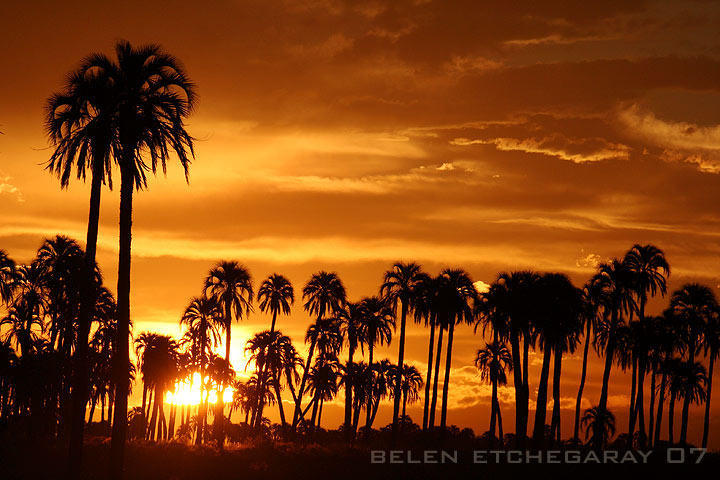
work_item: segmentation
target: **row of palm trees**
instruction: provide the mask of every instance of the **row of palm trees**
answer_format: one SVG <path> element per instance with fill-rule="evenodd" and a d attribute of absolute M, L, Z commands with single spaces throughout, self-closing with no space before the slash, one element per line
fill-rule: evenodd
<path fill-rule="evenodd" d="M 584 336 L 583 361 L 575 411 L 575 419 L 572 441 L 579 442 L 579 428 L 585 422 L 594 445 L 601 446 L 607 441 L 609 431 L 615 429 L 614 416 L 606 409 L 613 364 L 632 371 L 632 378 L 628 429 L 623 439 L 631 446 L 653 445 L 659 443 L 666 395 L 670 395 L 668 418 L 668 441 L 673 442 L 675 400 L 683 399 L 679 443 L 687 444 L 689 406 L 693 403 L 706 402 L 702 446 L 707 448 L 709 431 L 710 403 L 714 362 L 720 350 L 720 327 L 718 323 L 718 305 L 711 288 L 693 283 L 685 284 L 671 295 L 669 306 L 660 316 L 646 316 L 645 309 L 649 297 L 666 294 L 670 269 L 662 251 L 653 245 L 634 245 L 623 258 L 600 264 L 595 275 L 580 289 L 574 287 L 566 276 L 559 274 L 540 274 L 529 271 L 504 273 L 481 295 L 476 310 L 476 326 L 491 330 L 493 340 L 477 352 L 476 363 L 484 380 L 493 385 L 490 431 L 494 436 L 496 425 L 502 438 L 502 423 L 496 389 L 507 382 L 507 371 L 512 371 L 515 394 L 516 434 L 521 446 L 527 434 L 529 394 L 528 375 L 528 352 L 536 348 L 543 353 L 532 438 L 535 446 L 545 446 L 548 440 L 560 443 L 560 387 L 562 358 L 565 353 L 574 353 Z M 604 361 L 601 392 L 598 404 L 585 412 L 581 421 L 580 414 L 587 371 L 589 348 L 591 344 Z M 553 410 L 549 429 L 545 424 L 549 370 L 553 356 Z M 708 364 L 708 370 L 696 359 L 703 350 Z M 649 386 L 649 402 L 645 401 L 645 393 Z M 644 379 L 650 375 L 650 386 Z"/>
<path fill-rule="evenodd" d="M 0 249 L 0 306 L 5 311 L 0 320 L 0 329 L 3 334 L 0 343 L 0 417 L 14 424 L 18 431 L 29 439 L 52 438 L 68 439 L 71 433 L 72 402 L 71 397 L 74 387 L 74 374 L 79 348 L 79 323 L 81 296 L 83 289 L 84 252 L 74 239 L 59 235 L 45 240 L 29 264 L 16 264 L 4 251 Z M 92 334 L 87 342 L 86 352 L 92 371 L 85 388 L 92 412 L 98 403 L 112 411 L 116 396 L 111 377 L 111 363 L 117 340 L 117 311 L 114 297 L 103 284 L 99 269 L 94 266 L 92 286 L 94 304 L 91 310 Z M 129 375 L 134 374 L 134 368 L 129 365 Z"/>

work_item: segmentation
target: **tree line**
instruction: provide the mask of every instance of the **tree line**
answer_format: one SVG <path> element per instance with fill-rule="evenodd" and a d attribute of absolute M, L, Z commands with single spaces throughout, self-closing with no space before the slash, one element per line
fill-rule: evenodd
<path fill-rule="evenodd" d="M 28 385 L 24 393 L 3 376 L 3 402 L 9 405 L 2 416 L 28 417 L 32 406 L 47 413 L 46 431 L 68 439 L 69 471 L 79 471 L 86 407 L 92 396 L 112 409 L 111 469 L 114 478 L 121 478 L 128 425 L 128 396 L 135 371 L 130 359 L 131 326 L 130 287 L 132 211 L 134 192 L 146 189 L 148 173 L 165 172 L 171 154 L 178 159 L 188 178 L 195 143 L 184 124 L 197 104 L 196 88 L 179 61 L 156 45 L 134 46 L 123 40 L 116 45 L 113 58 L 99 53 L 88 55 L 68 77 L 61 91 L 47 98 L 46 129 L 53 151 L 46 167 L 66 188 L 73 176 L 84 181 L 89 175 L 91 187 L 85 252 L 78 247 L 75 284 L 44 306 L 33 286 L 40 281 L 35 266 L 3 267 L 3 299 L 8 308 L 9 325 L 17 324 L 17 352 L 3 345 L 4 365 L 32 365 L 31 357 L 37 354 L 35 371 L 48 372 L 40 363 L 53 354 L 61 367 L 54 384 Z M 575 347 L 577 318 L 583 319 L 586 352 L 592 335 L 592 346 L 605 357 L 602 394 L 597 408 L 582 415 L 597 445 L 613 425 L 607 402 L 610 371 L 616 363 L 635 372 L 630 436 L 636 425 L 645 436 L 644 379 L 649 372 L 652 384 L 660 377 L 659 392 L 651 391 L 651 402 L 658 401 L 657 415 L 651 407 L 648 422 L 658 436 L 666 390 L 670 395 L 670 423 L 676 399 L 683 399 L 683 426 L 690 403 L 710 397 L 711 378 L 695 360 L 701 348 L 707 349 L 710 371 L 717 351 L 710 326 L 715 315 L 691 303 L 684 311 L 677 302 L 664 321 L 644 317 L 646 295 L 664 291 L 663 268 L 647 270 L 642 285 L 627 258 L 602 265 L 587 295 L 571 287 L 563 275 L 514 272 L 500 275 L 488 293 L 478 294 L 465 271 L 448 269 L 435 279 L 423 274 L 418 264 L 397 263 L 386 275 L 378 297 L 399 318 L 398 365 L 385 386 L 393 404 L 392 436 L 396 438 L 401 428 L 402 373 L 405 369 L 405 334 L 408 318 L 429 326 L 428 371 L 425 377 L 423 429 L 435 426 L 437 403 L 441 398 L 439 427 L 447 427 L 447 403 L 454 328 L 459 323 L 474 323 L 490 329 L 493 340 L 476 360 L 495 390 L 511 367 L 516 398 L 517 444 L 527 437 L 529 390 L 527 370 L 529 348 L 543 350 L 543 371 L 540 381 L 541 400 L 546 399 L 550 360 L 554 354 L 553 373 L 559 377 L 563 353 Z M 303 290 L 304 306 L 315 319 L 308 357 L 295 370 L 299 376 L 290 426 L 294 429 L 321 420 L 323 403 L 334 395 L 333 376 L 346 391 L 344 430 L 351 436 L 363 406 L 371 425 L 380 393 L 362 391 L 359 379 L 369 376 L 352 360 L 358 346 L 372 350 L 360 340 L 353 323 L 331 318 L 356 315 L 370 307 L 353 306 L 340 299 L 341 281 L 336 277 L 332 291 L 314 291 L 310 281 Z M 249 314 L 251 291 L 244 292 L 248 304 L 236 304 L 219 297 L 220 284 L 211 283 L 189 307 L 182 321 L 206 337 L 177 342 L 181 353 L 189 355 L 198 367 L 203 384 L 208 372 L 223 370 L 227 375 L 216 377 L 222 387 L 230 376 L 227 351 L 224 359 L 212 358 L 207 347 L 233 315 Z M 116 299 L 101 284 L 95 260 L 102 186 L 112 189 L 115 169 L 120 174 L 119 248 Z M 272 325 L 269 333 L 256 341 L 256 372 L 251 424 L 263 424 L 262 408 L 295 376 L 292 370 L 272 370 L 281 349 L 290 364 L 294 357 L 282 336 Z M 655 343 L 638 339 L 632 332 L 668 328 L 679 328 L 678 342 L 662 350 Z M 105 384 L 96 395 L 97 348 L 103 348 Z M 544 402 L 539 402 L 539 412 L 532 434 L 539 443 L 544 435 Z M 156 405 L 146 400 L 141 417 L 149 430 Z M 38 331 L 49 325 L 50 343 L 37 350 Z M 491 426 L 501 428 L 500 407 L 494 394 Z M 157 402 L 154 429 L 169 430 L 163 422 L 162 402 Z M 104 301 L 109 318 L 101 335 L 98 310 Z M 531 301 L 542 289 L 554 291 L 533 309 Z M 332 361 L 344 343 L 347 347 L 348 362 Z M 443 347 L 446 359 L 442 393 L 438 392 Z M 145 394 L 155 397 L 165 386 L 150 383 Z M 559 414 L 553 414 L 551 430 L 560 438 Z M 690 297 L 701 290 L 713 298 L 711 290 L 696 285 L 687 292 Z M 196 440 L 204 435 L 204 420 L 196 421 Z M 367 368 L 382 377 L 375 363 L 369 360 Z M 209 407 L 206 402 L 196 417 L 203 419 Z M 222 421 L 216 427 L 216 438 L 222 437 Z M 135 345 L 144 357 L 147 345 Z M 226 350 L 231 341 L 226 327 Z M 335 327 L 345 340 L 336 339 Z M 687 440 L 684 426 L 680 441 Z"/>

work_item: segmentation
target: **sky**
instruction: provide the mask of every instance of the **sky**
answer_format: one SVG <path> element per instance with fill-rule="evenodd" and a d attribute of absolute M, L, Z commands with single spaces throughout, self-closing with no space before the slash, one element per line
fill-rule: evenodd
<path fill-rule="evenodd" d="M 380 2 L 262 0 L 256 1 L 188 2 L 15 2 L 4 6 L 0 31 L 0 246 L 18 261 L 29 261 L 45 237 L 62 233 L 84 240 L 90 186 L 74 181 L 66 191 L 43 168 L 51 153 L 43 127 L 45 100 L 63 86 L 64 78 L 88 53 L 110 53 L 117 40 L 158 44 L 182 61 L 199 94 L 198 108 L 188 120 L 188 131 L 198 140 L 188 185 L 177 162 L 135 196 L 131 306 L 135 331 L 152 330 L 179 335 L 178 319 L 215 261 L 235 258 L 251 269 L 256 285 L 273 271 L 289 276 L 298 293 L 312 273 L 322 269 L 338 272 L 352 300 L 376 294 L 384 272 L 397 260 L 416 261 L 434 275 L 447 266 L 465 268 L 474 280 L 490 284 L 501 271 L 525 269 L 566 272 L 579 287 L 591 276 L 598 262 L 623 255 L 634 243 L 658 245 L 671 263 L 670 291 L 692 280 L 717 288 L 720 283 L 720 219 L 717 214 L 720 192 L 720 4 L 709 1 L 502 2 L 403 0 Z M 471 365 L 484 340 L 469 327 L 459 327 L 455 340 L 448 421 L 481 433 L 489 427 L 490 393 Z M 118 191 L 103 190 L 98 259 L 107 283 L 113 290 L 117 279 Z M 562 393 L 564 437 L 570 434 L 581 359 L 576 353 L 564 362 Z M 269 327 L 269 317 L 257 312 L 233 328 L 233 363 L 242 371 L 244 342 L 252 333 Z M 626 426 L 630 376 L 613 370 L 609 406 Z M 310 321 L 299 298 L 291 315 L 277 324 L 303 350 L 303 333 Z M 408 331 L 409 362 L 426 371 L 427 331 L 413 325 Z M 584 407 L 598 402 L 602 363 L 592 358 Z M 513 431 L 512 388 L 500 389 L 506 431 Z M 690 441 L 700 443 L 702 408 L 691 408 Z M 338 405 L 325 407 L 323 424 L 335 428 L 343 415 Z M 720 448 L 720 414 L 711 423 L 711 447 Z M 540 355 L 533 359 L 530 383 L 538 384 Z M 651 314 L 660 312 L 668 298 L 651 301 Z M 396 359 L 397 344 L 378 352 Z M 408 412 L 418 422 L 423 412 L 416 404 Z M 390 419 L 387 407 L 378 414 L 379 426 Z"/>

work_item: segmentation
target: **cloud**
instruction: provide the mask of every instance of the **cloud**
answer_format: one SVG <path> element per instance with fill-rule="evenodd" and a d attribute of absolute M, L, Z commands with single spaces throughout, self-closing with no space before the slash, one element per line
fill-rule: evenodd
<path fill-rule="evenodd" d="M 4 175 L 0 171 L 0 195 L 7 195 L 15 198 L 19 202 L 23 202 L 25 201 L 21 191 L 18 187 L 11 183 L 12 177 Z"/>
<path fill-rule="evenodd" d="M 451 145 L 466 146 L 478 144 L 493 145 L 500 151 L 520 151 L 528 153 L 537 153 L 555 157 L 576 163 L 593 162 L 614 159 L 628 159 L 630 150 L 628 146 L 622 144 L 609 142 L 601 138 L 569 138 L 558 132 L 549 136 L 524 138 L 525 139 L 502 137 L 487 139 L 470 140 L 465 138 L 457 138 L 451 141 Z"/>
<path fill-rule="evenodd" d="M 720 151 L 720 124 L 709 126 L 701 126 L 688 122 L 676 122 L 659 119 L 653 112 L 644 112 L 635 104 L 619 112 L 619 118 L 623 125 L 630 129 L 632 133 L 658 146 L 688 150 Z"/>

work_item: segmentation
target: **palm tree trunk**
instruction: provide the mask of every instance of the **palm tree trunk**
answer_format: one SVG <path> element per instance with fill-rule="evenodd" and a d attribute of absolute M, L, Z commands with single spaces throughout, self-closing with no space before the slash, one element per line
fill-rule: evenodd
<path fill-rule="evenodd" d="M 557 445 L 560 445 L 561 439 L 561 404 L 560 387 L 562 363 L 562 351 L 555 350 L 554 355 L 553 399 L 553 408 L 551 424 L 551 430 L 554 434 L 554 437 Z"/>
<path fill-rule="evenodd" d="M 491 448 L 494 447 L 494 443 L 496 430 L 497 402 L 497 394 L 498 390 L 497 379 L 493 375 L 492 384 L 491 412 L 490 426 L 489 430 L 491 434 L 490 440 L 490 444 Z"/>
<path fill-rule="evenodd" d="M 548 342 L 544 346 L 543 359 L 537 397 L 535 418 L 533 434 L 533 442 L 537 448 L 542 448 L 544 437 L 544 429 L 546 417 L 547 401 L 547 390 L 552 349 Z"/>
<path fill-rule="evenodd" d="M 68 473 L 78 475 L 81 460 L 84 424 L 85 406 L 87 402 L 89 381 L 88 348 L 88 341 L 95 302 L 94 273 L 100 209 L 102 175 L 104 164 L 101 160 L 102 152 L 97 152 L 98 158 L 93 160 L 93 169 L 85 255 L 84 260 L 84 271 L 80 281 L 80 306 L 78 320 L 78 337 L 76 351 L 76 366 L 73 377 L 70 436 L 70 441 L 68 457 Z"/>
<path fill-rule="evenodd" d="M 274 388 L 279 409 L 279 413 L 281 421 L 281 425 L 284 426 L 286 425 L 286 421 L 285 417 L 283 404 L 282 402 L 281 393 L 279 385 L 279 380 L 278 382 L 274 382 Z"/>
<path fill-rule="evenodd" d="M 200 445 L 203 439 L 205 418 L 206 413 L 204 407 L 204 400 L 203 396 L 205 384 L 205 349 L 207 340 L 206 335 L 206 322 L 204 316 L 201 317 L 200 340 L 200 400 L 198 406 L 198 413 L 197 430 L 195 442 L 196 445 Z"/>
<path fill-rule="evenodd" d="M 374 400 L 370 394 L 366 407 L 366 427 L 368 430 L 371 426 L 371 415 L 372 405 Z M 371 341 L 368 346 L 368 354 L 369 352 L 368 361 L 368 368 L 372 368 L 373 364 L 374 342 Z"/>
<path fill-rule="evenodd" d="M 495 401 L 496 405 L 496 410 L 498 430 L 498 439 L 500 443 L 500 447 L 503 448 L 504 446 L 504 439 L 502 419 L 501 411 L 498 398 L 496 397 Z"/>
<path fill-rule="evenodd" d="M 435 331 L 434 320 L 430 322 L 430 334 L 428 346 L 428 353 L 427 370 L 424 401 L 423 420 L 422 427 L 423 431 L 426 431 L 428 426 L 428 421 L 430 398 L 430 391 L 432 371 L 433 350 L 434 344 L 434 335 Z"/>
<path fill-rule="evenodd" d="M 170 413 L 170 419 L 168 429 L 168 437 L 170 438 L 174 437 L 175 428 L 175 424 L 177 411 L 177 405 L 176 403 L 172 403 L 170 407 L 171 408 Z"/>
<path fill-rule="evenodd" d="M 615 330 L 617 323 L 617 318 L 618 312 L 614 308 L 612 312 L 610 331 L 608 337 L 605 355 L 605 362 L 602 380 L 602 387 L 598 407 L 599 425 L 605 425 L 605 417 L 607 410 L 607 405 L 609 381 L 614 355 L 615 345 Z M 595 448 L 602 448 L 602 435 L 596 435 Z"/>
<path fill-rule="evenodd" d="M 652 441 L 654 430 L 654 413 L 656 396 L 655 392 L 656 386 L 656 371 L 653 369 L 651 376 L 651 386 L 650 397 L 648 425 L 648 430 L 647 441 L 649 445 L 652 445 Z"/>
<path fill-rule="evenodd" d="M 319 430 L 321 427 L 322 410 L 323 408 L 324 400 L 325 399 L 321 398 L 318 412 L 317 427 Z"/>
<path fill-rule="evenodd" d="M 407 389 L 403 389 L 402 408 L 402 420 L 404 426 L 406 414 L 407 396 Z"/>
<path fill-rule="evenodd" d="M 707 395 L 706 400 L 704 421 L 702 443 L 702 448 L 707 448 L 709 432 L 709 428 L 710 408 L 711 400 L 712 382 L 714 362 L 715 356 L 715 352 L 711 350 L 710 355 L 709 366 L 707 378 Z"/>
<path fill-rule="evenodd" d="M 443 393 L 441 415 L 441 428 L 444 433 L 446 427 L 447 413 L 447 406 L 451 370 L 452 358 L 452 353 L 455 318 L 452 318 L 449 327 L 448 339 L 447 344 L 448 345 L 446 359 L 446 365 L 443 388 Z"/>
<path fill-rule="evenodd" d="M 143 382 L 142 406 L 143 422 L 146 423 L 146 419 L 147 417 L 146 412 L 147 398 L 147 394 L 148 390 L 146 382 Z"/>
<path fill-rule="evenodd" d="M 680 445 L 686 445 L 689 412 L 690 396 L 687 392 L 682 392 L 684 393 L 682 414 L 681 421 Z"/>
<path fill-rule="evenodd" d="M 226 349 L 225 354 L 225 359 L 228 364 L 230 364 L 230 358 L 231 334 L 232 320 L 231 311 L 231 307 L 232 307 L 230 298 L 225 298 L 225 317 L 226 337 L 226 341 L 225 345 Z"/>
<path fill-rule="evenodd" d="M 400 407 L 400 398 L 401 394 L 400 387 L 400 377 L 404 362 L 405 337 L 406 321 L 408 310 L 407 299 L 402 299 L 401 312 L 401 324 L 399 344 L 398 363 L 398 376 L 395 383 L 394 393 L 393 414 L 393 428 L 392 426 L 393 439 L 396 438 L 398 426 L 398 418 Z"/>
<path fill-rule="evenodd" d="M 87 422 L 89 424 L 91 424 L 93 419 L 94 412 L 96 405 L 96 398 L 93 397 L 91 401 L 91 405 L 89 414 Z"/>
<path fill-rule="evenodd" d="M 635 353 L 632 353 L 632 365 L 631 386 L 630 405 L 629 416 L 628 433 L 631 444 L 633 436 L 636 418 L 635 419 L 636 411 L 636 400 L 637 382 L 638 378 L 637 374 L 638 370 L 638 359 Z"/>
<path fill-rule="evenodd" d="M 643 442 L 645 442 L 646 434 L 644 411 L 644 382 L 647 366 L 647 360 L 644 349 L 642 349 L 638 362 L 637 395 L 636 405 L 638 428 Z M 644 327 L 645 321 L 645 307 L 646 301 L 644 293 L 640 298 L 639 320 Z M 645 338 L 641 338 L 641 345 L 646 341 Z"/>
<path fill-rule="evenodd" d="M 522 431 L 527 432 L 527 427 L 529 420 L 529 355 L 530 333 L 528 328 L 523 333 L 523 373 L 522 377 L 523 387 L 523 402 L 521 403 L 522 413 Z"/>
<path fill-rule="evenodd" d="M 433 429 L 435 426 L 435 416 L 437 404 L 438 382 L 442 350 L 443 330 L 442 326 L 440 326 L 438 335 L 437 348 L 434 371 L 433 390 L 432 400 L 430 410 L 428 424 L 428 429 Z"/>
<path fill-rule="evenodd" d="M 576 402 L 574 423 L 573 438 L 575 442 L 579 442 L 579 435 L 580 413 L 583 394 L 587 371 L 587 364 L 590 340 L 591 332 L 591 323 L 588 319 L 587 323 L 584 349 L 580 383 Z"/>
<path fill-rule="evenodd" d="M 351 428 L 352 418 L 352 387 L 353 383 L 352 376 L 355 337 L 352 318 L 348 318 L 348 348 L 349 352 L 348 356 L 347 375 L 345 383 L 345 421 L 344 425 L 346 438 L 350 439 L 352 436 Z"/>
<path fill-rule="evenodd" d="M 518 334 L 517 330 L 512 329 L 510 336 L 513 366 L 513 375 L 515 394 L 515 411 L 517 447 L 523 449 L 527 433 L 526 426 L 522 421 L 523 385 L 521 365 L 521 358 Z"/>
<path fill-rule="evenodd" d="M 295 408 L 293 419 L 293 428 L 297 427 L 297 422 L 299 421 L 299 417 L 301 410 L 301 405 L 307 378 L 309 374 L 310 370 L 310 366 L 312 358 L 316 344 L 316 338 L 312 339 L 308 355 L 308 356 L 302 378 L 301 379 L 301 383 Z M 320 321 L 322 317 L 318 317 L 318 321 Z"/>
<path fill-rule="evenodd" d="M 114 363 L 116 398 L 111 444 L 111 455 L 110 468 L 113 480 L 120 480 L 123 476 L 125 447 L 127 432 L 127 413 L 129 386 L 129 352 L 130 288 L 131 246 L 132 212 L 133 185 L 134 179 L 129 166 L 134 160 L 130 151 L 125 151 L 123 157 L 125 168 L 121 170 L 121 179 L 119 233 L 119 253 L 117 299 L 117 317 L 118 315 L 116 349 Z"/>
<path fill-rule="evenodd" d="M 669 406 L 668 423 L 668 437 L 670 444 L 674 444 L 674 413 L 675 407 L 676 393 L 671 391 L 671 397 Z"/>
<path fill-rule="evenodd" d="M 659 441 L 662 421 L 663 407 L 665 396 L 666 387 L 667 375 L 663 367 L 663 372 L 661 377 L 661 381 L 658 402 L 656 422 L 652 446 L 656 446 Z"/>

